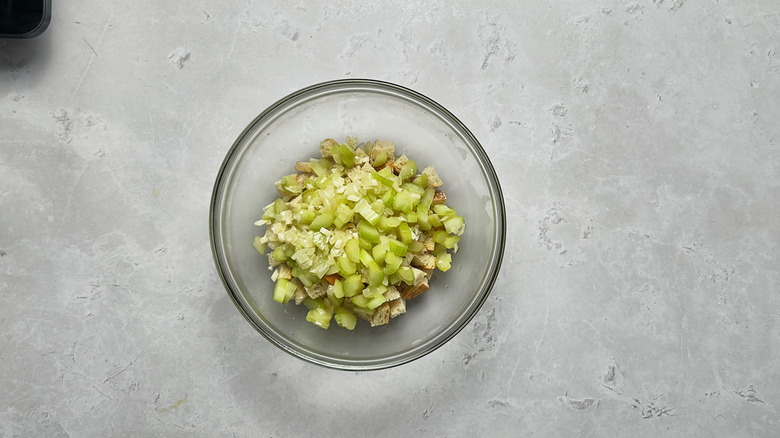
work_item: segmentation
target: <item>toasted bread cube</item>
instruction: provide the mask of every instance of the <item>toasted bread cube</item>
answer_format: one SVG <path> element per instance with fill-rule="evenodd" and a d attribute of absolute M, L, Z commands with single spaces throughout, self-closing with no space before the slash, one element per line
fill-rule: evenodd
<path fill-rule="evenodd" d="M 387 302 L 390 302 L 397 299 L 401 297 L 401 295 L 397 288 L 393 285 L 390 285 L 387 291 L 385 291 L 384 296 Z"/>
<path fill-rule="evenodd" d="M 372 317 L 370 323 L 372 327 L 387 324 L 390 318 L 390 307 L 389 303 L 385 302 L 375 309 Z"/>
<path fill-rule="evenodd" d="M 439 190 L 434 191 L 434 196 L 432 200 L 432 205 L 442 204 L 446 203 L 447 198 L 444 192 Z"/>
<path fill-rule="evenodd" d="M 291 280 L 297 287 L 293 297 L 296 305 L 300 305 L 308 296 L 304 287 L 302 283 L 296 277 Z"/>
<path fill-rule="evenodd" d="M 404 299 L 400 297 L 394 300 L 390 301 L 389 300 L 390 316 L 392 319 L 406 312 L 406 307 Z"/>
<path fill-rule="evenodd" d="M 397 158 L 399 159 L 395 159 L 392 163 L 392 167 L 394 174 L 398 174 L 403 166 L 408 162 L 408 157 L 404 154 Z"/>
<path fill-rule="evenodd" d="M 418 268 L 425 269 L 434 269 L 436 266 L 436 257 L 429 253 L 418 253 L 420 254 L 415 254 L 412 260 L 411 265 Z"/>
<path fill-rule="evenodd" d="M 339 143 L 329 137 L 328 139 L 324 140 L 320 143 L 319 148 L 321 155 L 326 158 L 332 156 L 332 148 L 339 145 Z"/>
<path fill-rule="evenodd" d="M 377 155 L 380 151 L 386 152 L 388 162 L 389 161 L 394 161 L 395 157 L 395 150 L 394 143 L 390 141 L 384 141 L 376 140 L 374 143 L 371 154 L 371 161 L 372 165 Z"/>
<path fill-rule="evenodd" d="M 310 173 L 313 171 L 312 168 L 311 163 L 307 161 L 298 161 L 295 166 L 295 170 L 299 172 Z"/>
<path fill-rule="evenodd" d="M 308 296 L 313 299 L 317 299 L 327 294 L 327 282 L 321 281 L 320 282 L 313 284 L 309 287 L 305 288 Z"/>
<path fill-rule="evenodd" d="M 428 187 L 437 188 L 443 186 L 443 182 L 433 167 L 429 166 L 424 169 L 421 173 L 426 175 L 428 179 Z"/>
<path fill-rule="evenodd" d="M 275 278 L 271 278 L 275 280 L 279 278 L 283 278 L 287 280 L 291 280 L 292 276 L 292 272 L 290 267 L 286 264 L 281 264 L 276 267 L 274 274 Z"/>
<path fill-rule="evenodd" d="M 418 296 L 430 288 L 427 280 L 426 280 L 416 285 L 406 287 L 401 293 L 403 299 L 407 301 L 414 298 Z"/>

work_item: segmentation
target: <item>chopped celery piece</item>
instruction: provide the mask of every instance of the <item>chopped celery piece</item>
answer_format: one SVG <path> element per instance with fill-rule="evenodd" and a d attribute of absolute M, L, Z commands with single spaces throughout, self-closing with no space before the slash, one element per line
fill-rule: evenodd
<path fill-rule="evenodd" d="M 399 256 L 392 252 L 388 252 L 385 257 L 384 263 L 385 263 L 384 273 L 387 275 L 391 275 L 397 271 L 403 261 L 403 258 Z"/>
<path fill-rule="evenodd" d="M 318 307 L 309 311 L 306 316 L 306 320 L 324 329 L 328 329 L 329 327 L 332 314 L 322 307 Z"/>
<path fill-rule="evenodd" d="M 387 153 L 383 150 L 382 151 L 378 151 L 374 159 L 373 164 L 374 167 L 379 167 L 383 165 L 387 162 L 388 157 Z"/>
<path fill-rule="evenodd" d="M 404 214 L 404 217 L 408 223 L 416 223 L 417 221 L 417 214 L 413 211 L 409 211 Z"/>
<path fill-rule="evenodd" d="M 344 277 L 354 274 L 357 270 L 356 263 L 352 262 L 348 256 L 342 256 L 338 258 L 337 264 L 338 268 L 340 274 Z"/>
<path fill-rule="evenodd" d="M 274 300 L 280 303 L 287 303 L 293 296 L 298 286 L 284 278 L 277 279 L 274 289 L 273 296 Z"/>
<path fill-rule="evenodd" d="M 356 306 L 366 308 L 368 308 L 367 304 L 368 306 L 369 299 L 365 296 L 361 294 L 355 294 L 357 295 L 351 297 L 350 299 L 352 303 Z"/>
<path fill-rule="evenodd" d="M 343 288 L 344 296 L 348 297 L 352 297 L 363 291 L 364 285 L 359 274 L 355 274 L 345 278 L 343 282 Z"/>
<path fill-rule="evenodd" d="M 272 254 L 272 257 L 278 262 L 283 262 L 287 260 L 288 260 L 288 256 L 285 251 L 283 247 L 279 247 L 275 248 Z"/>
<path fill-rule="evenodd" d="M 388 241 L 389 250 L 396 255 L 402 257 L 406 255 L 408 250 L 408 245 L 393 238 L 389 238 Z"/>
<path fill-rule="evenodd" d="M 336 311 L 334 318 L 338 326 L 342 327 L 348 330 L 354 330 L 356 323 L 357 319 L 355 315 L 351 313 L 347 310 L 339 307 Z"/>
<path fill-rule="evenodd" d="M 455 216 L 456 214 L 454 210 L 447 206 L 443 204 L 438 204 L 433 206 L 433 211 L 441 217 L 448 217 Z"/>
<path fill-rule="evenodd" d="M 406 190 L 402 190 L 396 193 L 393 200 L 393 208 L 400 211 L 405 212 L 410 212 L 413 208 L 413 203 L 412 196 L 410 192 Z"/>
<path fill-rule="evenodd" d="M 422 197 L 425 193 L 425 189 L 422 188 L 412 183 L 405 183 L 401 186 L 403 190 L 407 190 L 408 191 L 412 194 L 414 194 L 418 195 L 421 199 Z"/>
<path fill-rule="evenodd" d="M 446 271 L 450 269 L 451 265 L 451 254 L 445 252 L 436 258 L 436 265 L 438 269 L 442 271 Z"/>
<path fill-rule="evenodd" d="M 359 213 L 364 219 L 372 225 L 376 225 L 376 223 L 380 220 L 380 216 L 364 198 L 361 198 L 357 203 L 354 208 L 355 212 Z"/>
<path fill-rule="evenodd" d="M 413 241 L 409 243 L 409 252 L 416 254 L 420 252 L 424 249 L 424 246 L 422 242 L 417 241 Z"/>
<path fill-rule="evenodd" d="M 385 186 L 389 187 L 393 187 L 395 183 L 395 178 L 394 176 L 390 176 L 384 175 L 380 172 L 374 172 L 371 174 L 372 178 L 373 178 Z"/>
<path fill-rule="evenodd" d="M 384 263 L 385 257 L 387 253 L 387 250 L 380 245 L 376 245 L 372 250 L 372 256 L 374 260 L 378 263 Z"/>
<path fill-rule="evenodd" d="M 400 239 L 403 243 L 408 244 L 413 240 L 412 232 L 409 226 L 406 222 L 401 222 L 398 227 L 398 235 Z"/>
<path fill-rule="evenodd" d="M 392 190 L 387 190 L 383 195 L 381 199 L 385 206 L 390 207 L 391 207 L 394 201 L 394 199 L 396 191 L 394 189 Z"/>
<path fill-rule="evenodd" d="M 348 240 L 345 245 L 344 249 L 345 253 L 351 262 L 357 263 L 361 260 L 359 258 L 360 256 L 360 249 L 359 240 L 354 238 Z"/>
<path fill-rule="evenodd" d="M 372 298 L 378 295 L 384 294 L 387 290 L 386 286 L 380 284 L 376 286 L 369 286 L 363 289 L 362 294 L 368 298 Z"/>
<path fill-rule="evenodd" d="M 447 219 L 443 222 L 445 227 L 446 231 L 451 234 L 461 235 L 463 232 L 464 221 L 462 216 L 455 216 Z"/>
<path fill-rule="evenodd" d="M 335 154 L 338 158 L 345 166 L 350 167 L 355 167 L 355 155 L 353 151 L 346 144 L 342 144 L 335 148 Z"/>
<path fill-rule="evenodd" d="M 311 223 L 309 228 L 316 231 L 322 228 L 329 228 L 333 224 L 335 216 L 332 212 L 327 211 L 318 215 Z"/>
<path fill-rule="evenodd" d="M 421 198 L 419 204 L 418 208 L 422 208 L 426 213 L 430 210 L 435 194 L 435 190 L 432 188 L 427 188 Z"/>
<path fill-rule="evenodd" d="M 409 285 L 413 284 L 414 280 L 414 273 L 411 267 L 407 266 L 400 266 L 396 272 L 397 274 L 403 282 Z"/>
<path fill-rule="evenodd" d="M 372 257 L 365 249 L 361 249 L 359 257 L 361 263 L 366 267 L 370 267 L 368 266 L 372 263 L 376 263 Z"/>
<path fill-rule="evenodd" d="M 327 175 L 330 171 L 331 165 L 330 167 L 330 163 L 327 159 L 323 158 L 315 161 L 315 159 L 310 160 L 311 166 L 313 171 L 317 176 L 321 177 Z"/>
<path fill-rule="evenodd" d="M 412 160 L 408 160 L 406 164 L 404 164 L 399 172 L 398 177 L 403 181 L 409 179 L 413 177 L 417 174 L 417 167 L 416 162 Z"/>
<path fill-rule="evenodd" d="M 331 291 L 334 297 L 339 298 L 343 298 L 345 294 L 344 293 L 343 284 L 341 280 L 337 279 L 336 279 L 333 284 L 331 288 Z"/>
<path fill-rule="evenodd" d="M 428 219 L 429 215 L 428 215 L 426 210 L 421 206 L 419 206 L 416 215 L 416 221 L 420 230 L 427 231 L 431 229 L 430 223 Z"/>
<path fill-rule="evenodd" d="M 364 239 L 368 242 L 373 243 L 379 243 L 379 233 L 375 227 L 367 221 L 361 221 L 358 225 L 358 233 L 360 238 Z"/>
<path fill-rule="evenodd" d="M 428 183 L 428 178 L 427 174 L 422 174 L 415 178 L 413 182 L 413 183 L 418 186 L 422 188 L 426 188 Z"/>
<path fill-rule="evenodd" d="M 386 301 L 384 295 L 380 294 L 370 299 L 369 300 L 366 306 L 366 307 L 370 309 L 374 309 L 378 307 Z"/>
<path fill-rule="evenodd" d="M 385 229 L 390 230 L 397 228 L 401 223 L 401 220 L 397 217 L 382 217 L 381 221 L 380 222 Z"/>
<path fill-rule="evenodd" d="M 316 212 L 311 210 L 302 210 L 300 213 L 300 217 L 299 222 L 303 225 L 307 225 L 312 223 L 312 222 L 316 217 Z"/>
<path fill-rule="evenodd" d="M 438 215 L 434 213 L 435 214 L 429 214 L 428 216 L 428 220 L 432 228 L 438 228 L 442 226 L 442 225 L 441 221 Z"/>
<path fill-rule="evenodd" d="M 265 252 L 265 245 L 266 244 L 262 243 L 262 240 L 260 236 L 255 236 L 252 244 L 254 248 L 259 252 L 257 253 L 264 254 Z"/>
<path fill-rule="evenodd" d="M 372 260 L 367 267 L 368 269 L 368 278 L 370 286 L 377 286 L 381 285 L 385 279 L 384 273 L 381 267 L 376 262 Z"/>

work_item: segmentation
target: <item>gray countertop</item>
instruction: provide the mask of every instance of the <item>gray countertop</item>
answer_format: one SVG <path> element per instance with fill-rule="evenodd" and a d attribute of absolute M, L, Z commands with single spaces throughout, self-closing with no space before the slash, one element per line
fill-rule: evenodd
<path fill-rule="evenodd" d="M 780 429 L 780 219 L 780 3 L 774 1 L 681 0 L 516 2 L 500 1 L 255 2 L 243 0 L 56 2 L 50 28 L 37 40 L 0 42 L 0 437 L 187 436 L 285 437 L 290 436 L 774 436 Z M 448 344 L 419 360 L 397 368 L 365 373 L 333 371 L 304 363 L 274 347 L 248 325 L 226 294 L 214 268 L 208 237 L 208 206 L 215 175 L 227 150 L 246 124 L 268 105 L 292 91 L 317 82 L 346 77 L 376 78 L 407 86 L 440 102 L 470 127 L 492 159 L 504 189 L 509 220 L 504 266 L 491 296 L 474 320 Z"/>

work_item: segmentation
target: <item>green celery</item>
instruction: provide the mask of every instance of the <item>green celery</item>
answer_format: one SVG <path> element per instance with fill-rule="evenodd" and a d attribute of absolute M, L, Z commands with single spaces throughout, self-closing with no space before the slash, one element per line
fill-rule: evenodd
<path fill-rule="evenodd" d="M 359 259 L 360 253 L 360 247 L 358 239 L 353 238 L 346 241 L 344 249 L 345 253 L 351 262 L 357 263 L 361 260 Z"/>
<path fill-rule="evenodd" d="M 350 312 L 346 309 L 339 307 L 336 311 L 334 318 L 338 326 L 342 327 L 349 330 L 354 330 L 357 320 L 356 316 Z"/>
<path fill-rule="evenodd" d="M 326 211 L 319 214 L 311 223 L 309 227 L 311 229 L 317 231 L 323 228 L 329 228 L 333 224 L 335 216 L 331 211 Z"/>
<path fill-rule="evenodd" d="M 348 297 L 352 297 L 362 292 L 364 285 L 361 278 L 360 274 L 354 274 L 345 278 L 343 282 L 343 288 L 344 296 Z"/>
<path fill-rule="evenodd" d="M 260 236 L 255 236 L 253 241 L 252 244 L 255 249 L 261 254 L 264 254 L 266 249 L 265 244 L 261 243 L 261 239 L 262 240 Z"/>
<path fill-rule="evenodd" d="M 368 242 L 373 243 L 377 243 L 380 241 L 379 237 L 379 233 L 373 225 L 367 221 L 361 221 L 358 225 L 358 234 L 360 238 L 364 239 Z"/>
<path fill-rule="evenodd" d="M 324 329 L 328 329 L 329 327 L 332 314 L 324 308 L 319 307 L 309 311 L 306 316 L 306 320 Z"/>

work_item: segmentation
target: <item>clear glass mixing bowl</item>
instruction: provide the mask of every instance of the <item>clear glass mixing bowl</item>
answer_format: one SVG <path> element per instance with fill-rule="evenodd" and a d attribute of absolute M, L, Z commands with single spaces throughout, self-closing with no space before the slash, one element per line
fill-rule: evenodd
<path fill-rule="evenodd" d="M 409 362 L 438 348 L 458 333 L 473 318 L 487 298 L 498 275 L 504 249 L 506 226 L 505 209 L 499 181 L 485 152 L 471 132 L 445 108 L 421 94 L 394 84 L 372 80 L 350 79 L 320 83 L 295 92 L 273 104 L 248 125 L 229 150 L 216 178 L 210 209 L 210 236 L 215 263 L 228 294 L 251 325 L 276 346 L 306 361 L 333 368 L 351 370 L 381 369 Z M 346 136 L 357 136 L 361 141 L 378 139 L 394 141 L 398 155 L 405 153 L 422 168 L 433 164 L 444 182 L 449 205 L 465 218 L 466 228 L 449 272 L 435 272 L 428 291 L 407 303 L 407 313 L 391 320 L 389 324 L 372 328 L 361 320 L 353 332 L 334 326 L 326 331 L 304 320 L 308 308 L 290 303 L 283 305 L 272 300 L 273 285 L 266 256 L 260 255 L 251 245 L 254 235 L 262 235 L 265 229 L 253 225 L 261 216 L 263 208 L 277 197 L 273 183 L 293 171 L 294 163 L 319 156 L 318 145 L 325 137 L 343 141 Z"/>

